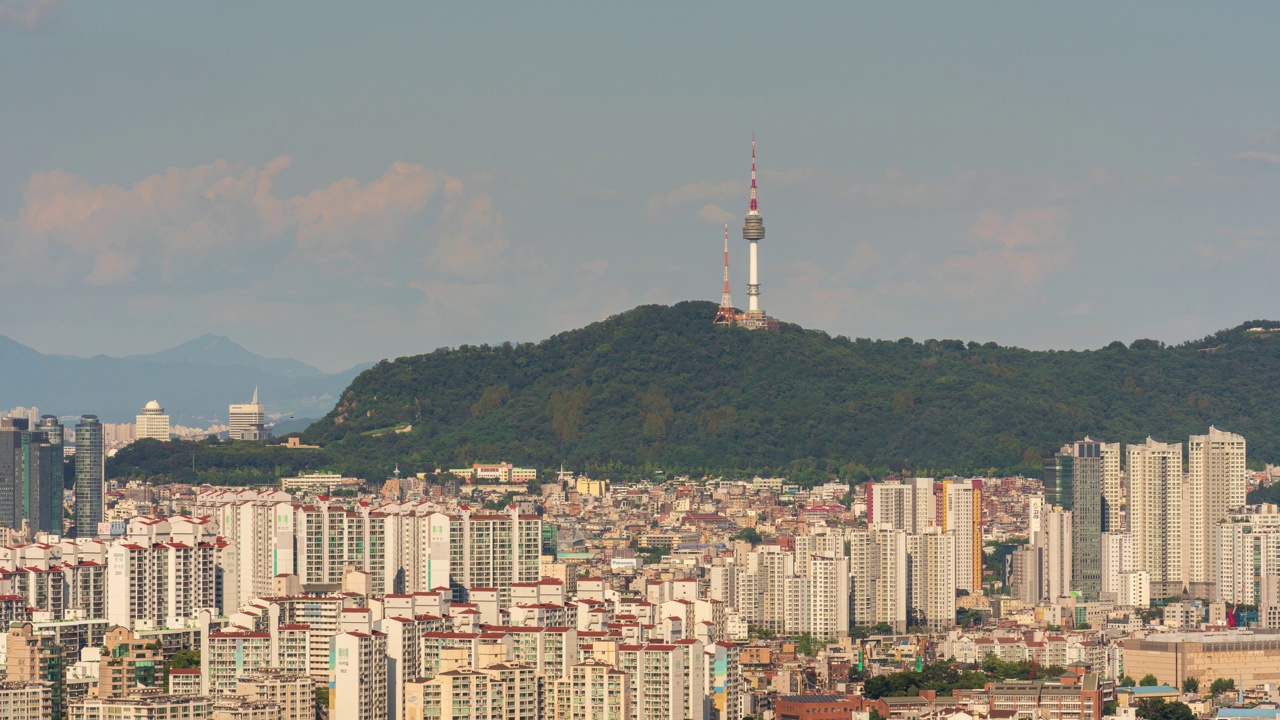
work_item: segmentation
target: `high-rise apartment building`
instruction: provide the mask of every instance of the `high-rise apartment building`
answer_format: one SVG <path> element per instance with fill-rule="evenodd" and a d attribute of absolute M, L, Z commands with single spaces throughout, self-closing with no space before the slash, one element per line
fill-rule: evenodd
<path fill-rule="evenodd" d="M 551 720 L 631 720 L 631 697 L 630 680 L 627 674 L 603 662 L 589 661 L 571 666 L 567 677 L 556 680 L 552 686 L 546 716 Z"/>
<path fill-rule="evenodd" d="M 1215 556 L 1215 576 L 1216 598 L 1230 603 L 1259 604 L 1260 589 L 1266 577 L 1280 576 L 1280 514 L 1274 513 L 1274 506 L 1262 505 L 1231 513 L 1224 522 L 1213 524 L 1213 544 Z"/>
<path fill-rule="evenodd" d="M 1126 498 L 1123 483 L 1123 474 L 1121 466 L 1121 444 L 1117 443 L 1099 443 L 1101 463 L 1102 508 L 1102 532 L 1122 532 L 1125 528 Z"/>
<path fill-rule="evenodd" d="M 488 587 L 498 589 L 501 603 L 504 607 L 510 603 L 510 592 L 513 582 L 537 582 L 540 578 L 541 539 L 542 533 L 540 516 L 521 513 L 514 506 L 504 513 L 478 513 L 466 510 L 450 518 L 450 573 L 455 582 L 466 588 Z"/>
<path fill-rule="evenodd" d="M 913 624 L 925 625 L 936 630 L 950 628 L 955 624 L 956 610 L 956 540 L 954 532 L 941 533 L 935 528 L 930 532 L 907 535 L 909 594 Z"/>
<path fill-rule="evenodd" d="M 1010 574 L 1011 594 L 1024 603 L 1035 604 L 1040 601 L 1043 590 L 1043 580 L 1042 573 L 1044 569 L 1042 561 L 1043 546 L 1026 545 L 1016 548 L 1010 556 L 1011 570 Z"/>
<path fill-rule="evenodd" d="M 900 530 L 856 530 L 849 533 L 852 623 L 858 625 L 872 625 L 882 622 L 887 623 L 897 632 L 904 632 L 907 626 L 910 601 L 910 590 L 907 534 Z"/>
<path fill-rule="evenodd" d="M 956 559 L 956 587 L 967 591 L 971 594 L 982 594 L 983 549 L 981 524 L 982 520 L 982 480 L 974 478 L 965 480 L 950 479 L 942 481 L 939 490 L 939 513 L 942 531 L 955 533 Z"/>
<path fill-rule="evenodd" d="M 678 644 L 623 645 L 618 648 L 618 668 L 629 676 L 633 720 L 702 720 L 702 702 L 699 696 L 696 709 L 686 706 L 685 684 L 687 651 Z"/>
<path fill-rule="evenodd" d="M 744 681 L 741 669 L 741 647 L 731 642 L 719 641 L 706 646 L 707 692 L 710 699 L 710 711 L 715 713 L 715 720 L 742 720 L 742 698 Z"/>
<path fill-rule="evenodd" d="M 787 579 L 794 577 L 794 554 L 776 545 L 763 545 L 750 555 L 748 571 L 757 578 L 755 584 L 759 596 L 758 611 L 758 621 L 760 625 L 776 633 L 785 633 Z"/>
<path fill-rule="evenodd" d="M 1121 574 L 1134 571 L 1136 567 L 1133 537 L 1131 534 L 1122 532 L 1108 532 L 1102 534 L 1101 573 L 1101 587 L 1100 600 L 1115 602 L 1121 590 Z"/>
<path fill-rule="evenodd" d="M 76 538 L 90 538 L 97 536 L 98 526 L 104 516 L 105 488 L 105 460 L 103 427 L 95 415 L 84 415 L 75 428 L 75 512 Z"/>
<path fill-rule="evenodd" d="M 226 554 L 222 561 L 223 581 L 228 592 L 231 608 L 248 605 L 252 600 L 272 595 L 272 580 L 282 574 L 297 574 L 295 559 L 295 532 L 297 507 L 289 493 L 276 490 L 220 491 L 199 492 L 193 514 L 197 517 L 209 517 L 216 525 L 221 536 L 234 546 L 234 552 Z M 328 548 L 313 548 L 320 553 Z"/>
<path fill-rule="evenodd" d="M 86 697 L 73 700 L 68 707 L 68 720 L 113 720 L 117 718 L 129 718 L 134 720 L 168 718 L 189 718 L 193 720 L 203 720 L 210 717 L 211 702 L 208 697 L 197 695 L 173 695 L 153 691 L 120 698 L 106 698 Z"/>
<path fill-rule="evenodd" d="M 128 536 L 111 544 L 107 553 L 107 617 L 113 624 L 133 630 L 139 623 L 155 627 L 181 627 L 201 609 L 222 607 L 218 589 L 218 569 L 215 563 L 218 539 L 210 533 L 205 521 L 175 516 L 166 521 L 153 518 L 134 518 L 130 523 Z"/>
<path fill-rule="evenodd" d="M 52 684 L 45 682 L 28 682 L 2 681 L 0 685 L 0 707 L 6 720 L 48 720 L 55 716 L 52 701 Z"/>
<path fill-rule="evenodd" d="M 1042 582 L 1042 599 L 1053 601 L 1068 595 L 1072 589 L 1073 547 L 1073 513 L 1056 507 L 1044 514 L 1044 545 L 1041 557 L 1043 565 L 1041 574 Z"/>
<path fill-rule="evenodd" d="M 48 683 L 50 688 L 50 701 L 51 713 L 47 716 L 52 720 L 62 719 L 65 660 L 64 648 L 56 642 L 52 633 L 36 632 L 31 622 L 11 625 L 5 639 L 7 646 L 6 681 L 18 683 Z"/>
<path fill-rule="evenodd" d="M 156 400 L 152 400 L 145 405 L 140 414 L 136 416 L 135 435 L 136 440 L 151 439 L 166 442 L 170 441 L 170 419 Z"/>
<path fill-rule="evenodd" d="M 313 720 L 316 716 L 314 695 L 315 681 L 310 677 L 304 674 L 286 672 L 276 669 L 265 669 L 240 673 L 236 694 L 252 701 L 273 703 L 279 709 L 274 716 L 275 720 Z"/>
<path fill-rule="evenodd" d="M 787 586 L 785 629 L 788 634 L 809 634 L 815 637 L 833 640 L 847 635 L 849 624 L 849 598 L 850 592 L 849 563 L 844 550 L 844 536 L 836 532 L 825 531 L 797 537 L 793 567 L 794 577 Z"/>
<path fill-rule="evenodd" d="M 1186 581 L 1203 588 L 1197 595 L 1207 597 L 1211 595 L 1205 586 L 1216 581 L 1217 555 L 1214 551 L 1214 528 L 1231 510 L 1244 505 L 1248 472 L 1246 465 L 1246 440 L 1241 436 L 1211 426 L 1207 434 L 1189 437 L 1187 452 L 1187 497 L 1183 499 L 1187 520 L 1185 546 L 1187 572 Z"/>
<path fill-rule="evenodd" d="M 1129 528 L 1133 537 L 1136 569 L 1148 572 L 1153 584 L 1159 584 L 1160 592 L 1152 595 L 1158 598 L 1181 592 L 1185 585 L 1184 560 L 1184 534 L 1183 463 L 1182 444 L 1161 442 L 1148 438 L 1144 444 L 1129 444 L 1126 449 L 1128 478 L 1128 508 Z"/>
<path fill-rule="evenodd" d="M 913 478 L 903 481 L 872 482 L 867 484 L 868 526 L 878 529 L 895 529 L 913 533 L 919 533 L 936 524 L 936 500 L 934 492 L 934 481 L 930 478 Z"/>
<path fill-rule="evenodd" d="M 346 632 L 334 636 L 331 640 L 330 662 L 331 666 L 330 716 L 331 720 L 385 720 L 388 716 L 388 696 L 386 638 L 382 633 Z"/>

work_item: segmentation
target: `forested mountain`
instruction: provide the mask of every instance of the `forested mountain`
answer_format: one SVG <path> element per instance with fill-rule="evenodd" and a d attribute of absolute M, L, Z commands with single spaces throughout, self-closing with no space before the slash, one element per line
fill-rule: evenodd
<path fill-rule="evenodd" d="M 334 468 L 378 478 L 398 462 L 403 469 L 422 470 L 475 461 L 507 461 L 544 468 L 560 466 L 615 475 L 646 470 L 701 473 L 785 471 L 814 480 L 829 473 L 852 477 L 906 468 L 923 473 L 1010 471 L 1037 472 L 1041 455 L 1086 434 L 1109 441 L 1140 442 L 1148 435 L 1179 442 L 1213 424 L 1247 436 L 1251 458 L 1273 460 L 1280 454 L 1280 407 L 1273 396 L 1280 385 L 1280 331 L 1276 322 L 1256 321 L 1175 347 L 1147 339 L 1090 351 L 1036 351 L 951 340 L 856 341 L 785 323 L 777 334 L 713 326 L 714 303 L 686 302 L 671 306 L 645 306 L 534 344 L 458 347 L 381 363 L 358 375 L 327 416 L 306 430 L 305 440 L 323 445 Z"/>

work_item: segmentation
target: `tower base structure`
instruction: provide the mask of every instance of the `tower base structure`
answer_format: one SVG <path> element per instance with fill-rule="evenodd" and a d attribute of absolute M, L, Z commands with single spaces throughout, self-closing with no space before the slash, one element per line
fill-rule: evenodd
<path fill-rule="evenodd" d="M 768 316 L 762 311 L 750 312 L 751 311 L 738 315 L 737 323 L 739 326 L 751 330 L 763 330 L 777 332 L 780 328 L 780 322 L 778 319 Z"/>
<path fill-rule="evenodd" d="M 768 316 L 761 311 L 752 312 L 750 311 L 738 313 L 733 307 L 720 307 L 713 322 L 714 325 L 736 326 L 751 330 L 780 331 L 780 321 L 776 318 Z"/>
<path fill-rule="evenodd" d="M 722 306 L 719 307 L 713 323 L 717 325 L 731 325 L 736 324 L 739 315 L 732 306 Z"/>

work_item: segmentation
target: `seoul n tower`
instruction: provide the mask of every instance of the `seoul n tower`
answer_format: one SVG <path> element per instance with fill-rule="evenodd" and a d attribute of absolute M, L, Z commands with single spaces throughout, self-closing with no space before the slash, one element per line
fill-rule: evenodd
<path fill-rule="evenodd" d="M 758 253 L 758 241 L 765 237 L 765 228 L 758 207 L 755 144 L 754 134 L 752 140 L 752 160 L 749 210 L 745 220 L 742 235 L 750 244 L 748 296 L 749 300 L 748 310 L 739 318 L 739 325 L 752 329 L 765 329 L 774 330 L 778 329 L 778 321 L 766 316 L 759 306 Z"/>

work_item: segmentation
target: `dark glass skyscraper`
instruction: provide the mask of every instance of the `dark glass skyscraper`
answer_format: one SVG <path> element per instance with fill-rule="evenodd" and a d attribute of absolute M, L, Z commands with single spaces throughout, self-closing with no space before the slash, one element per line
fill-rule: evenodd
<path fill-rule="evenodd" d="M 1101 563 L 1103 520 L 1103 468 L 1102 443 L 1087 437 L 1082 440 L 1064 446 L 1050 461 L 1046 461 L 1045 484 L 1046 500 L 1072 512 L 1072 556 L 1071 579 L 1072 589 L 1088 599 L 1098 599 L 1101 592 Z"/>
<path fill-rule="evenodd" d="M 76 426 L 75 435 L 75 462 L 76 538 L 95 537 L 104 512 L 105 478 L 105 460 L 103 427 L 95 415 L 84 415 Z"/>
<path fill-rule="evenodd" d="M 1044 469 L 1043 480 L 1046 506 L 1056 506 L 1068 511 L 1072 510 L 1074 505 L 1073 458 L 1069 453 L 1060 452 L 1044 461 Z"/>
<path fill-rule="evenodd" d="M 34 431 L 29 429 L 27 420 L 15 418 L 0 420 L 0 525 L 18 530 L 26 520 L 31 531 L 62 534 L 61 492 L 62 488 L 61 446 L 51 444 L 42 428 Z"/>
<path fill-rule="evenodd" d="M 37 530 L 61 535 L 63 531 L 63 427 L 55 415 L 43 415 L 36 428 L 37 432 L 43 434 L 43 440 L 48 446 L 48 481 L 42 481 L 41 489 L 37 494 L 38 501 L 32 515 L 33 527 Z"/>

